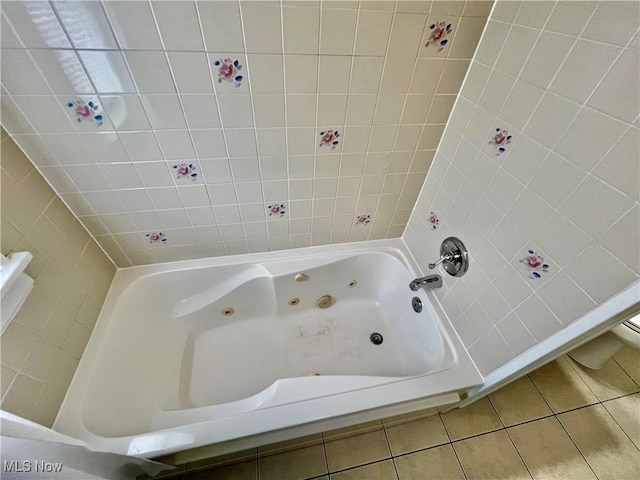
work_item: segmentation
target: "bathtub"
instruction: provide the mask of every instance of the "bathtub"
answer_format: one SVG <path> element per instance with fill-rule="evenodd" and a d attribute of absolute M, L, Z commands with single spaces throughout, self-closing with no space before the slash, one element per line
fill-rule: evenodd
<path fill-rule="evenodd" d="M 482 383 L 481 376 L 431 293 L 409 291 L 409 282 L 418 275 L 400 239 L 229 257 L 184 261 L 118 270 L 98 321 L 52 428 L 86 442 L 90 449 L 150 457 L 212 444 L 221 445 L 224 453 L 265 442 L 351 424 L 355 422 L 457 401 L 460 393 Z M 413 296 L 421 297 L 424 311 L 416 314 L 411 305 Z"/>

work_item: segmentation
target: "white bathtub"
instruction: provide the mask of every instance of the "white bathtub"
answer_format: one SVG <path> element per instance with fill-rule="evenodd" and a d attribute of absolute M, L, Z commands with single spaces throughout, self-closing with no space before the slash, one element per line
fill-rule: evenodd
<path fill-rule="evenodd" d="M 443 317 L 431 294 L 410 291 L 408 284 L 417 275 L 400 239 L 232 257 L 178 262 L 119 270 L 53 428 L 86 442 L 92 449 L 150 457 L 210 444 L 227 445 L 226 451 L 259 443 L 260 434 L 288 431 L 290 436 L 440 404 L 458 400 L 457 394 L 482 383 L 482 378 L 447 319 Z M 315 306 L 318 297 L 330 295 L 335 303 L 325 310 Z M 411 298 L 419 295 L 425 307 L 421 313 L 413 312 Z M 374 346 L 369 337 L 374 332 L 382 334 L 383 342 Z M 307 281 L 295 281 L 299 272 L 308 276 Z"/>

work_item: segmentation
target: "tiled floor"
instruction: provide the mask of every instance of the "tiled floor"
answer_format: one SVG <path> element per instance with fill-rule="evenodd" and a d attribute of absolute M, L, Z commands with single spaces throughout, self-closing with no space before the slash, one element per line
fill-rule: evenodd
<path fill-rule="evenodd" d="M 268 455 L 269 450 L 278 446 L 261 447 L 242 461 L 193 472 L 194 467 L 206 468 L 207 460 L 186 466 L 188 470 L 168 478 L 187 480 L 291 480 L 314 479 L 323 480 L 492 479 L 640 479 L 640 351 L 624 348 L 599 371 L 586 370 L 567 357 L 560 358 L 465 408 L 401 423 L 385 421 L 371 422 L 363 433 L 346 437 L 331 432 L 307 438 L 305 447 Z"/>

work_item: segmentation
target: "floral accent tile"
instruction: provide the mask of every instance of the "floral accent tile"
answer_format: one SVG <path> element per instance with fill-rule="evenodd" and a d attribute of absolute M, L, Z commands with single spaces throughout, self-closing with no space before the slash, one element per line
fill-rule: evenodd
<path fill-rule="evenodd" d="M 236 87 L 240 87 L 244 76 L 238 74 L 242 67 L 238 60 L 232 60 L 229 58 L 214 60 L 214 66 L 218 67 L 218 83 L 222 83 L 224 81 L 230 83 L 234 83 Z"/>
<path fill-rule="evenodd" d="M 285 204 L 275 203 L 268 205 L 267 209 L 269 217 L 275 217 L 282 218 L 285 214 L 286 213 L 286 209 Z"/>
<path fill-rule="evenodd" d="M 529 278 L 533 279 L 537 279 L 541 278 L 541 273 L 547 273 L 549 268 L 548 264 L 544 263 L 544 258 L 539 255 L 533 250 L 528 250 L 527 255 L 523 258 L 518 261 L 523 264 L 529 272 Z"/>
<path fill-rule="evenodd" d="M 366 225 L 370 223 L 371 221 L 371 215 L 369 214 L 364 214 L 362 215 L 358 215 L 356 218 L 355 225 Z"/>
<path fill-rule="evenodd" d="M 512 136 L 508 134 L 508 130 L 500 128 L 496 128 L 495 133 L 491 140 L 489 141 L 489 145 L 492 145 L 496 151 L 496 156 L 500 155 L 506 151 L 505 146 L 511 143 Z"/>
<path fill-rule="evenodd" d="M 431 210 L 429 214 L 427 217 L 427 223 L 429 226 L 431 230 L 435 230 L 438 228 L 439 224 L 439 219 L 436 213 L 432 211 Z"/>
<path fill-rule="evenodd" d="M 91 101 L 86 102 L 82 99 L 78 99 L 67 102 L 66 106 L 72 110 L 78 124 L 84 121 L 95 122 L 99 126 L 103 125 L 104 118 L 101 112 L 100 114 L 101 107 L 97 102 Z"/>
<path fill-rule="evenodd" d="M 161 244 L 165 244 L 167 243 L 167 239 L 166 237 L 163 233 L 159 232 L 153 232 L 145 235 L 149 239 L 149 243 Z"/>
<path fill-rule="evenodd" d="M 321 147 L 326 146 L 332 148 L 330 149 L 335 149 L 338 144 L 339 144 L 339 140 L 337 140 L 340 136 L 339 130 L 324 130 L 320 132 L 321 141 L 319 145 Z"/>
<path fill-rule="evenodd" d="M 185 163 L 181 163 L 179 164 L 173 164 L 172 168 L 176 174 L 176 179 L 190 179 L 191 181 L 195 181 L 199 175 L 194 171 L 198 168 L 194 164 L 190 163 L 189 164 Z"/>
<path fill-rule="evenodd" d="M 452 33 L 452 24 L 444 21 L 440 21 L 430 25 L 429 28 L 431 31 L 427 40 L 425 47 L 433 46 L 436 47 L 438 52 L 442 51 L 449 41 L 447 36 Z"/>

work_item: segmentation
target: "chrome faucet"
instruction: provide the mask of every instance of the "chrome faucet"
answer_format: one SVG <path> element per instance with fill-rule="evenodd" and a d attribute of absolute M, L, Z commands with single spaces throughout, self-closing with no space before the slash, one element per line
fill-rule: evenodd
<path fill-rule="evenodd" d="M 420 287 L 425 288 L 438 288 L 442 287 L 442 279 L 440 275 L 431 275 L 415 279 L 409 284 L 409 288 L 413 291 L 417 291 Z"/>

